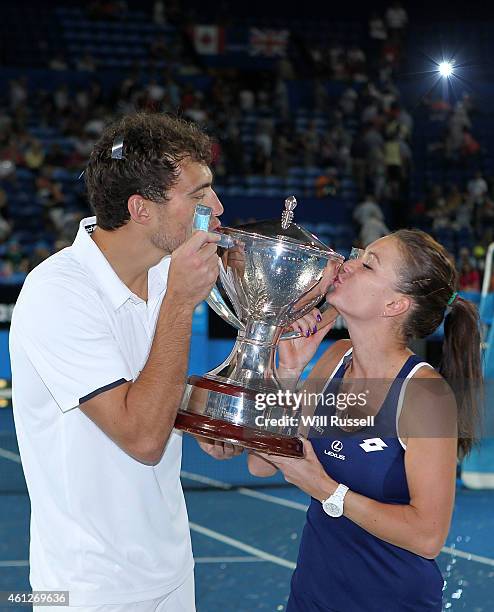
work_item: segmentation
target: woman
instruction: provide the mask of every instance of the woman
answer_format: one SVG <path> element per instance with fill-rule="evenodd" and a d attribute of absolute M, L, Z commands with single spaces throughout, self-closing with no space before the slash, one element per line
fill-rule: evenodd
<path fill-rule="evenodd" d="M 454 499 L 457 452 L 465 456 L 472 447 L 478 412 L 477 395 L 481 381 L 480 364 L 480 343 L 475 306 L 456 296 L 457 273 L 445 249 L 422 231 L 400 230 L 369 245 L 361 258 L 343 263 L 327 299 L 345 318 L 351 339 L 334 343 L 319 360 L 307 380 L 305 388 L 327 390 L 372 388 L 365 414 L 374 416 L 375 428 L 335 428 L 322 432 L 312 428 L 304 445 L 304 459 L 249 454 L 249 470 L 259 476 L 269 476 L 279 468 L 287 479 L 312 497 L 301 542 L 297 565 L 292 580 L 287 612 L 364 612 L 441 611 L 443 580 L 435 561 L 448 534 Z M 327 329 L 317 330 L 319 318 L 317 311 L 296 323 L 308 337 L 280 343 L 278 377 L 282 380 L 295 380 L 314 354 Z M 426 337 L 440 325 L 446 313 L 442 364 L 437 372 L 406 347 L 410 339 Z M 344 415 L 361 416 L 365 413 L 349 407 Z M 448 383 L 455 387 L 457 403 Z M 330 498 L 338 488 L 338 498 Z M 392 422 L 393 432 L 385 430 Z"/>

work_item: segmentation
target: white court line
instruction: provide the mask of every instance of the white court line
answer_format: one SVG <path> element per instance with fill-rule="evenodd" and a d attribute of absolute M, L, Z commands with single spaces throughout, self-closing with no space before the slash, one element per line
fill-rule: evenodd
<path fill-rule="evenodd" d="M 244 557 L 227 556 L 225 557 L 195 557 L 194 559 L 195 563 L 206 564 L 239 563 L 262 562 L 267 560 L 263 558 L 246 556 Z M 469 553 L 449 547 L 443 547 L 442 552 L 488 565 L 494 566 L 494 560 L 489 558 Z M 29 567 L 29 560 L 6 560 L 4 561 L 0 561 L 0 568 L 15 567 Z"/>
<path fill-rule="evenodd" d="M 223 557 L 195 557 L 194 559 L 195 563 L 204 564 L 213 564 L 236 563 L 241 563 L 264 562 L 265 560 L 257 557 L 249 556 L 240 557 L 240 556 L 227 556 Z M 29 567 L 29 560 L 5 560 L 0 562 L 0 568 L 17 567 Z"/>
<path fill-rule="evenodd" d="M 181 477 L 188 479 L 192 481 L 199 482 L 203 484 L 226 490 L 230 490 L 234 487 L 227 483 L 222 482 L 208 477 L 196 474 L 187 471 L 181 470 Z"/>
<path fill-rule="evenodd" d="M 6 449 L 0 448 L 0 457 L 7 459 L 8 459 L 19 464 L 21 463 L 21 460 L 19 455 L 13 452 Z"/>
<path fill-rule="evenodd" d="M 294 570 L 296 566 L 294 562 L 287 560 L 254 547 L 218 532 L 192 522 L 189 523 L 191 530 L 243 551 L 258 558 L 289 569 Z"/>
<path fill-rule="evenodd" d="M 275 496 L 242 487 L 237 488 L 229 484 L 197 474 L 185 471 L 181 471 L 181 476 L 187 479 L 224 490 L 235 490 L 236 493 L 265 501 L 305 512 L 307 511 L 308 506 L 303 504 Z"/>
<path fill-rule="evenodd" d="M 259 499 L 270 503 L 274 503 L 282 506 L 306 512 L 308 508 L 307 505 L 264 493 L 242 487 L 235 491 L 243 495 Z"/>
<path fill-rule="evenodd" d="M 225 490 L 233 490 L 243 495 L 255 498 L 271 503 L 305 512 L 308 509 L 306 505 L 295 502 L 264 493 L 247 489 L 243 487 L 236 488 L 229 484 L 200 475 L 189 472 L 183 471 L 180 474 L 185 478 Z M 494 566 L 494 559 L 460 550 L 460 549 L 444 546 L 440 551 L 446 554 L 449 554 L 490 566 Z M 19 455 L 0 447 L 0 456 L 20 464 L 21 460 Z M 285 562 L 285 560 L 275 557 L 278 559 Z M 2 567 L 2 562 L 0 562 L 0 567 Z M 264 560 L 272 560 L 267 558 Z"/>
<path fill-rule="evenodd" d="M 0 561 L 0 566 L 1 568 L 12 567 L 25 567 L 29 566 L 29 561 L 27 560 L 6 560 L 4 561 Z"/>
<path fill-rule="evenodd" d="M 440 551 L 448 554 L 469 560 L 475 561 L 487 565 L 494 566 L 494 559 L 459 550 L 455 548 L 447 546 L 444 546 Z"/>
<path fill-rule="evenodd" d="M 265 560 L 257 557 L 247 556 L 242 557 L 228 556 L 223 557 L 195 557 L 194 559 L 195 563 L 211 564 L 234 563 L 242 563 L 261 562 L 265 562 Z"/>
<path fill-rule="evenodd" d="M 255 498 L 271 503 L 306 512 L 308 507 L 306 505 L 288 500 L 275 496 L 244 488 L 245 487 L 236 488 L 229 484 L 213 480 L 203 476 L 186 472 L 182 472 L 183 477 L 188 478 L 190 474 L 194 477 L 190 479 L 214 486 L 216 481 L 220 484 L 219 488 L 226 490 L 233 490 L 237 493 Z M 452 547 L 444 546 L 441 550 L 441 552 L 490 566 L 494 566 L 494 559 L 460 550 Z"/>

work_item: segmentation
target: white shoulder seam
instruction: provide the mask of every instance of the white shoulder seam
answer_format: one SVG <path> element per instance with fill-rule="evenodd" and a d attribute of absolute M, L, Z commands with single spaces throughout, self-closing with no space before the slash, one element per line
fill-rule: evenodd
<path fill-rule="evenodd" d="M 404 398 L 407 386 L 409 381 L 414 375 L 418 370 L 425 366 L 427 366 L 434 369 L 432 365 L 424 361 L 421 361 L 413 367 L 405 379 L 403 383 L 401 388 L 397 406 L 396 415 L 396 435 L 399 442 L 403 449 L 406 450 L 406 446 L 401 439 L 399 435 L 398 423 L 402 410 Z"/>

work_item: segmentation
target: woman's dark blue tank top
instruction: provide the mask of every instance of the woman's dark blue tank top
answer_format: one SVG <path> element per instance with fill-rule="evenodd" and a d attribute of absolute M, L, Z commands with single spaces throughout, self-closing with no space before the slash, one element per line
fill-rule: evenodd
<path fill-rule="evenodd" d="M 325 513 L 319 500 L 311 499 L 303 532 L 296 568 L 292 580 L 287 612 L 441 612 L 443 579 L 436 562 L 389 543 L 371 534 L 344 516 L 334 519 Z M 424 363 L 415 355 L 411 355 L 393 382 L 375 419 L 374 428 L 350 433 L 338 428 L 321 435 L 312 430 L 309 436 L 319 460 L 327 472 L 336 482 L 345 484 L 353 491 L 383 503 L 394 504 L 408 504 L 410 500 L 404 462 L 404 449 L 396 431 L 397 411 L 402 400 L 401 392 L 404 384 Z M 328 382 L 325 393 L 331 388 L 337 391 L 351 355 L 351 349 L 345 355 Z M 376 437 L 375 431 L 382 432 L 378 424 L 385 421 L 394 424 L 394 435 Z"/>

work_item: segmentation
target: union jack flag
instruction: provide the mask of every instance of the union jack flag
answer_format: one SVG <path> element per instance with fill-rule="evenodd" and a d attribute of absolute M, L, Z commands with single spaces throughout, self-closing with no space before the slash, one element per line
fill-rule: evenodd
<path fill-rule="evenodd" d="M 289 34 L 289 30 L 278 30 L 251 28 L 249 32 L 249 52 L 251 56 L 260 55 L 270 57 L 282 57 L 285 55 L 288 42 Z"/>

